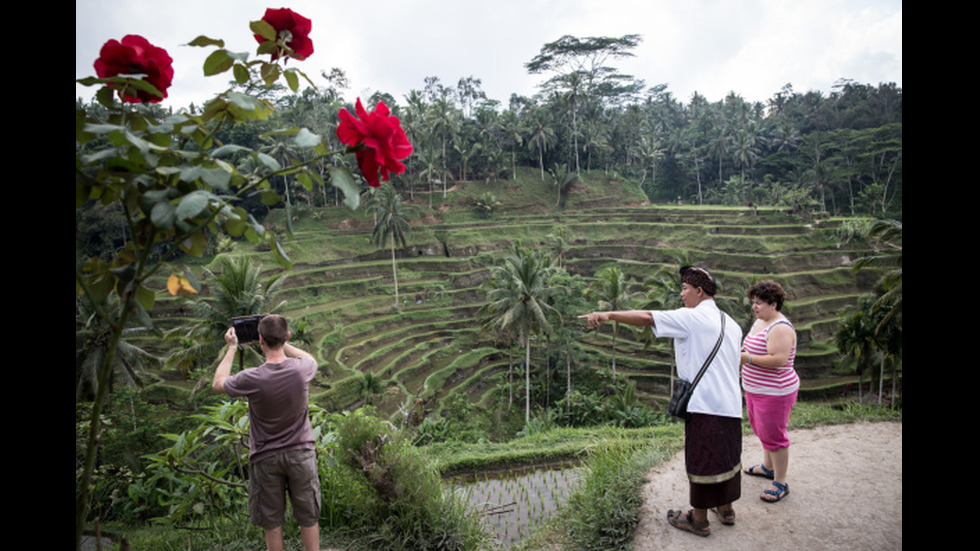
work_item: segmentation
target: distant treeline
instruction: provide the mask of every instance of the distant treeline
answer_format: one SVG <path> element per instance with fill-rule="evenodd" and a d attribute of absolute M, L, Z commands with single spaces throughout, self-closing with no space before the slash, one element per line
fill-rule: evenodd
<path fill-rule="evenodd" d="M 382 91 L 363 99 L 368 109 L 383 100 L 399 118 L 415 148 L 405 174 L 396 178 L 396 187 L 404 191 L 444 187 L 463 180 L 508 180 L 518 165 L 535 167 L 544 179 L 563 180 L 570 175 L 599 170 L 638 180 L 652 202 L 777 205 L 842 214 L 900 218 L 902 205 L 902 89 L 893 84 L 873 85 L 839 81 L 829 95 L 814 91 L 799 93 L 788 84 L 765 102 L 748 102 L 734 92 L 714 103 L 697 93 L 683 103 L 664 86 L 646 87 L 622 74 L 614 87 L 572 74 L 555 76 L 533 97 L 512 95 L 507 105 L 486 98 L 479 79 L 463 78 L 453 87 L 434 77 L 426 78 L 424 87 L 398 99 Z M 280 160 L 299 155 L 289 136 L 273 133 L 279 127 L 303 125 L 337 145 L 335 130 L 340 108 L 353 109 L 354 98 L 345 98 L 346 76 L 337 69 L 324 75 L 321 89 L 306 88 L 296 95 L 270 89 L 269 96 L 278 106 L 274 119 L 238 125 L 216 134 L 221 141 L 261 149 Z M 316 206 L 336 204 L 340 199 L 332 189 L 307 189 L 286 178 L 272 183 L 290 201 Z M 261 215 L 265 209 L 256 197 L 250 209 Z"/>

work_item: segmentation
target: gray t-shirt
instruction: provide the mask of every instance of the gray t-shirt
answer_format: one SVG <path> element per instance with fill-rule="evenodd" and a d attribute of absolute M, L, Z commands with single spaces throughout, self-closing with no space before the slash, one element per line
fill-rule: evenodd
<path fill-rule="evenodd" d="M 303 449 L 314 449 L 314 439 L 308 413 L 308 386 L 317 372 L 317 365 L 312 359 L 301 357 L 288 359 L 282 363 L 274 364 L 267 363 L 255 368 L 246 369 L 226 379 L 224 383 L 225 392 L 230 396 L 246 396 L 249 403 L 250 435 L 250 461 L 255 462 L 266 457 L 290 450 Z"/>

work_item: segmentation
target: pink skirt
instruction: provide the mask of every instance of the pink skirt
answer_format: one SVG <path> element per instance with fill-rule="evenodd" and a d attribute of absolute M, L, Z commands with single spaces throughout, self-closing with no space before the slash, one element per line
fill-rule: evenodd
<path fill-rule="evenodd" d="M 776 396 L 764 395 L 745 392 L 747 414 L 752 430 L 760 440 L 764 449 L 772 451 L 791 446 L 787 431 L 790 414 L 796 401 L 798 392 L 794 392 L 788 395 Z"/>

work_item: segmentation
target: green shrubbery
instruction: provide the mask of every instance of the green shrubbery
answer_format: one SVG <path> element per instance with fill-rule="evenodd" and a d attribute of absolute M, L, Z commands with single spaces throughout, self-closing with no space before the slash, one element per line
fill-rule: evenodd
<path fill-rule="evenodd" d="M 312 406 L 311 417 L 317 441 L 322 493 L 321 529 L 330 537 L 341 537 L 365 548 L 406 549 L 476 549 L 485 538 L 477 521 L 466 513 L 465 504 L 456 494 L 444 492 L 439 474 L 403 431 L 398 430 L 367 407 L 345 414 L 331 414 Z M 142 475 L 119 476 L 122 470 L 97 477 L 97 503 L 125 503 L 125 512 L 111 517 L 119 521 L 134 521 L 142 509 L 151 508 L 158 520 L 174 528 L 202 529 L 211 533 L 214 541 L 237 541 L 243 533 L 223 530 L 226 519 L 247 526 L 248 424 L 247 401 L 232 401 L 203 409 L 204 413 L 192 416 L 199 424 L 182 433 L 165 435 L 173 445 L 147 457 L 149 464 Z M 115 480 L 112 488 L 101 481 Z"/>
<path fill-rule="evenodd" d="M 371 414 L 370 409 L 361 409 L 340 417 L 337 426 L 336 452 L 338 461 L 335 467 L 344 476 L 336 476 L 328 471 L 329 482 L 324 484 L 324 497 L 335 491 L 351 500 L 346 526 L 360 542 L 372 548 L 397 549 L 477 549 L 486 537 L 481 530 L 478 520 L 468 513 L 465 502 L 456 494 L 444 491 L 441 478 L 428 459 L 410 442 L 405 433 L 384 420 Z"/>
<path fill-rule="evenodd" d="M 619 549 L 629 549 L 639 520 L 638 513 L 642 500 L 640 491 L 646 475 L 653 463 L 650 441 L 635 441 L 611 440 L 609 444 L 593 452 L 586 461 L 587 474 L 581 488 L 571 496 L 567 505 L 563 522 L 569 538 L 577 549 L 585 550 L 608 551 Z"/>

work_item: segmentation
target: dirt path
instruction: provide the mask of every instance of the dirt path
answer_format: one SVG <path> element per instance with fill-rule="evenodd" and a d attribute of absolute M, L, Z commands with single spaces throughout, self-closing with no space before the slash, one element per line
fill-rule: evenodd
<path fill-rule="evenodd" d="M 669 549 L 673 551 L 750 550 L 816 549 L 821 550 L 900 550 L 902 546 L 902 423 L 860 423 L 793 431 L 789 471 L 790 494 L 778 504 L 763 503 L 758 497 L 771 482 L 760 477 L 742 476 L 742 498 L 735 503 L 736 526 L 724 526 L 710 512 L 711 535 L 702 538 L 667 525 L 666 516 L 668 509 L 689 509 L 682 454 L 654 470 L 644 488 L 644 504 L 640 512 L 640 523 L 634 543 L 634 551 Z M 762 452 L 757 438 L 749 433 L 743 440 L 743 466 L 761 462 Z"/>

